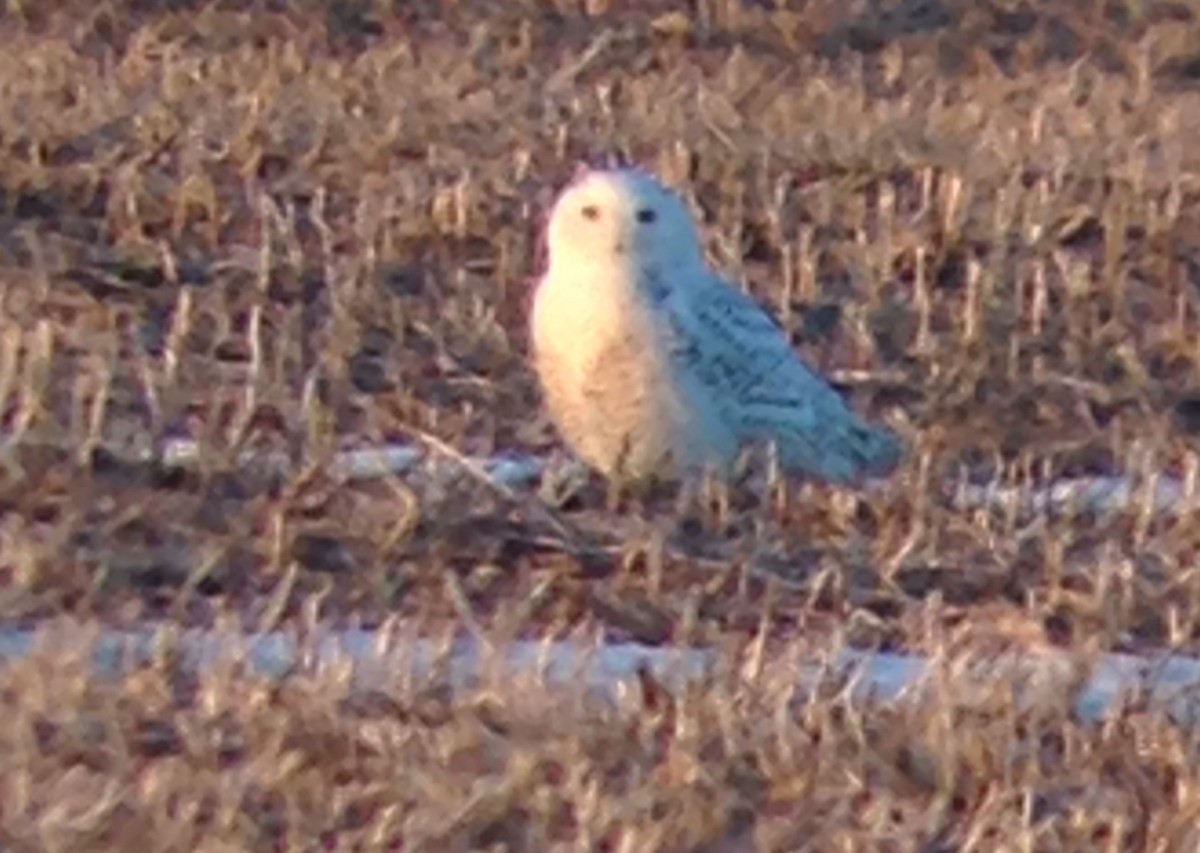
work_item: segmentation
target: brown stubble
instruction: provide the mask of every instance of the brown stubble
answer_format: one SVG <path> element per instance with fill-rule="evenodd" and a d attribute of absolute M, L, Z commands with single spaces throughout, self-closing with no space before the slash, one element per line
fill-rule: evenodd
<path fill-rule="evenodd" d="M 964 659 L 1063 646 L 1078 652 L 1196 647 L 1198 606 L 1194 515 L 1156 516 L 1136 505 L 1108 516 L 959 510 L 946 497 L 959 479 L 1034 488 L 1060 475 L 1186 473 L 1193 465 L 1197 322 L 1195 16 L 1183 3 L 897 4 L 886 15 L 826 2 L 790 9 L 716 0 L 681 18 L 676 4 L 612 2 L 507 7 L 477 2 L 299 9 L 9 4 L 0 69 L 0 381 L 0 613 L 29 624 L 64 613 L 112 626 L 155 616 L 189 624 L 377 623 L 394 616 L 424 632 L 684 640 L 757 656 L 763 675 L 701 689 L 672 705 L 645 700 L 607 711 L 501 680 L 476 695 L 384 683 L 368 702 L 333 678 L 302 676 L 272 687 L 230 668 L 188 680 L 164 665 L 112 683 L 43 659 L 4 670 L 12 811 L 3 821 L 14 843 L 73 848 L 305 846 L 313 839 L 445 848 L 599 846 L 694 849 L 877 847 L 883 837 L 930 845 L 1185 846 L 1194 821 L 1195 752 L 1185 731 L 1138 707 L 1097 730 L 1071 717 L 1068 687 L 1030 710 L 995 694 L 954 692 Z M 689 504 L 670 491 L 610 511 L 595 479 L 553 512 L 467 472 L 446 482 L 342 482 L 327 465 L 334 450 L 363 442 L 416 441 L 435 457 L 559 449 L 529 367 L 525 315 L 543 211 L 579 161 L 624 156 L 662 173 L 694 198 L 713 259 L 778 314 L 802 353 L 845 385 L 857 409 L 895 425 L 913 449 L 901 473 L 879 488 L 855 494 L 805 482 L 710 493 Z M 945 655 L 950 674 L 925 701 L 865 715 L 833 692 L 794 702 L 785 663 L 843 642 Z M 137 460 L 169 437 L 192 436 L 202 450 L 189 471 Z M 287 459 L 287 466 L 245 463 L 248 450 Z"/>

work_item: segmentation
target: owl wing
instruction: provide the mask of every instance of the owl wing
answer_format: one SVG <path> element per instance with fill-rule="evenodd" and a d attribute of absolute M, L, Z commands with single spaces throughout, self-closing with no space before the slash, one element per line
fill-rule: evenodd
<path fill-rule="evenodd" d="M 701 405 L 716 409 L 726 426 L 745 443 L 774 442 L 781 465 L 787 471 L 802 472 L 840 483 L 893 470 L 902 452 L 897 438 L 888 431 L 870 426 L 859 419 L 827 381 L 797 356 L 782 329 L 752 298 L 709 272 L 700 282 L 672 289 L 670 298 L 663 303 L 670 353 L 684 393 Z"/>

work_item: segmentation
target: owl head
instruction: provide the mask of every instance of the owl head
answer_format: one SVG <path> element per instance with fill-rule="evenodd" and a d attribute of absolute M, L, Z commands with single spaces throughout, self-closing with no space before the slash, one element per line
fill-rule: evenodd
<path fill-rule="evenodd" d="M 563 191 L 554 204 L 548 222 L 546 244 L 551 268 L 581 265 L 606 265 L 659 272 L 685 269 L 705 262 L 699 235 L 691 214 L 683 200 L 648 173 L 637 169 L 585 170 Z"/>

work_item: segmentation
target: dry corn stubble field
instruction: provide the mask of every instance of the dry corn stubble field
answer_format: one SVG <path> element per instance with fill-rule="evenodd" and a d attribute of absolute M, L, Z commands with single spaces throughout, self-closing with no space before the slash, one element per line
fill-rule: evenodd
<path fill-rule="evenodd" d="M 1200 423 L 1199 346 L 1200 13 L 1184 2 L 695 3 L 355 3 L 10 3 L 0 18 L 0 392 L 6 441 L 0 473 L 0 612 L 11 625 L 67 614 L 111 626 L 161 619 L 200 627 L 231 616 L 254 628 L 318 619 L 373 624 L 392 615 L 442 636 L 467 624 L 508 636 L 589 635 L 739 648 L 759 637 L 772 655 L 839 644 L 933 652 L 948 649 L 1198 650 L 1200 611 L 1195 514 L 1073 513 L 1048 518 L 951 508 L 946 493 L 959 478 L 1034 486 L 1077 473 L 1187 472 Z M 651 684 L 614 709 L 572 692 L 491 680 L 467 694 L 400 680 L 365 691 L 333 673 L 266 682 L 232 668 L 188 674 L 169 655 L 117 682 L 94 679 L 69 655 L 49 655 L 2 670 L 0 845 L 15 849 L 1012 850 L 1184 850 L 1198 841 L 1197 748 L 1191 731 L 1136 708 L 1099 727 L 1073 718 L 1070 697 L 1022 709 L 1003 691 L 862 711 L 831 692 L 795 702 L 779 679 L 750 679 L 670 697 Z M 713 258 L 776 312 L 808 359 L 846 379 L 856 406 L 902 430 L 914 450 L 899 476 L 868 496 L 807 484 L 680 518 L 670 494 L 613 512 L 594 481 L 554 505 L 465 476 L 432 489 L 393 479 L 342 483 L 325 463 L 339 447 L 422 441 L 439 453 L 550 452 L 560 445 L 541 412 L 523 329 L 541 214 L 577 164 L 614 155 L 645 164 L 695 197 Z M 179 434 L 201 443 L 201 465 L 185 470 L 130 460 Z M 297 465 L 288 477 L 238 461 L 245 449 L 285 451 Z"/>

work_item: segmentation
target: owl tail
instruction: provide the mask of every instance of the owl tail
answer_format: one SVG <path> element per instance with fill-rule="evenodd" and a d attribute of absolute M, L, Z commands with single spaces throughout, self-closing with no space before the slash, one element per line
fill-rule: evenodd
<path fill-rule="evenodd" d="M 905 447 L 901 439 L 888 429 L 867 424 L 850 411 L 844 409 L 827 417 L 820 432 L 809 432 L 801 438 L 794 434 L 786 436 L 776 447 L 784 471 L 817 477 L 831 482 L 848 485 L 870 479 L 887 477 L 897 468 L 905 452 Z"/>
<path fill-rule="evenodd" d="M 860 476 L 870 478 L 884 478 L 893 473 L 898 466 L 905 452 L 905 446 L 899 436 L 886 428 L 873 426 L 858 420 L 851 428 L 851 439 L 852 453 Z"/>

